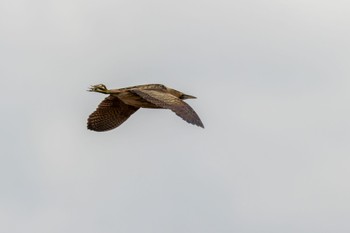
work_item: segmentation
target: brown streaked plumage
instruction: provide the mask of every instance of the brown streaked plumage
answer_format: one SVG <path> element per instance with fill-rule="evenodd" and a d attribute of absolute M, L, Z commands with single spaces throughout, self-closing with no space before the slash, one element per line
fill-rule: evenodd
<path fill-rule="evenodd" d="M 135 112 L 140 108 L 157 108 L 170 109 L 187 122 L 204 128 L 204 126 L 197 114 L 188 104 L 183 101 L 184 99 L 197 98 L 193 96 L 187 95 L 174 89 L 169 88 L 161 84 L 151 84 L 135 86 L 125 88 L 108 90 L 104 84 L 93 85 L 88 91 L 109 94 L 109 96 L 102 101 L 94 112 L 89 116 L 87 124 L 88 129 L 95 131 L 105 131 L 113 129 L 119 126 L 131 116 Z"/>

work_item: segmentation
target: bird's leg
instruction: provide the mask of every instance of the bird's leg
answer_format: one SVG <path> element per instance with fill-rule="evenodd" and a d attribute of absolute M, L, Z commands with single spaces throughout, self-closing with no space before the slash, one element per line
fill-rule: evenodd
<path fill-rule="evenodd" d="M 105 94 L 109 94 L 109 90 L 102 84 L 98 84 L 100 85 L 93 85 L 86 91 L 93 92 L 97 92 Z"/>

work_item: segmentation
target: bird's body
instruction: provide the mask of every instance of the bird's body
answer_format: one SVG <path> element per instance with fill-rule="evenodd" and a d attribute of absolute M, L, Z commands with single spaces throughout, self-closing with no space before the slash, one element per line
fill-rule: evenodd
<path fill-rule="evenodd" d="M 97 92 L 110 95 L 101 102 L 96 111 L 91 114 L 88 119 L 88 129 L 96 131 L 106 131 L 117 127 L 130 117 L 135 112 L 140 108 L 160 108 L 169 109 L 173 111 L 187 122 L 204 128 L 203 124 L 198 116 L 191 107 L 182 100 L 196 97 L 185 94 L 174 89 L 169 88 L 161 84 L 153 84 L 141 85 L 124 88 L 108 90 L 103 84 L 101 84 L 90 87 L 92 88 L 88 91 Z"/>
<path fill-rule="evenodd" d="M 111 95 L 118 98 L 119 99 L 125 104 L 140 108 L 160 108 L 160 107 L 144 99 L 138 95 L 133 92 L 133 90 L 156 90 L 162 92 L 166 92 L 167 90 L 165 86 L 160 84 L 149 84 L 147 85 L 141 85 L 124 88 L 118 89 L 114 89 L 110 90 Z"/>

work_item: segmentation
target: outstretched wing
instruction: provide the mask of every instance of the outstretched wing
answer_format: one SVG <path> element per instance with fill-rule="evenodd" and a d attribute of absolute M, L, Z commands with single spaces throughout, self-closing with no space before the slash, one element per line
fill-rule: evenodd
<path fill-rule="evenodd" d="M 99 105 L 97 109 L 89 116 L 87 124 L 87 128 L 94 131 L 107 131 L 116 128 L 129 118 L 132 114 L 138 110 L 138 108 L 133 106 L 127 105 L 117 98 L 112 96 L 109 96 L 103 100 Z"/>
<path fill-rule="evenodd" d="M 193 109 L 186 103 L 180 99 L 168 93 L 155 90 L 145 89 L 139 90 L 141 89 L 134 89 L 129 91 L 136 94 L 140 96 L 142 98 L 158 106 L 159 107 L 172 110 L 174 112 L 184 120 L 190 123 L 201 127 L 204 128 L 204 126 L 199 117 Z"/>

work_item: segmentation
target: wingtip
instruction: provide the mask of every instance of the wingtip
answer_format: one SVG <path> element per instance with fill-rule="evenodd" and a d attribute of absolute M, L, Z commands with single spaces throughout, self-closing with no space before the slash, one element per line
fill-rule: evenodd
<path fill-rule="evenodd" d="M 198 121 L 192 122 L 188 122 L 199 127 L 203 128 L 204 130 L 205 127 L 201 120 L 199 118 Z"/>
<path fill-rule="evenodd" d="M 205 129 L 205 128 L 202 122 L 199 122 L 201 123 L 196 126 L 198 126 L 204 129 Z"/>

